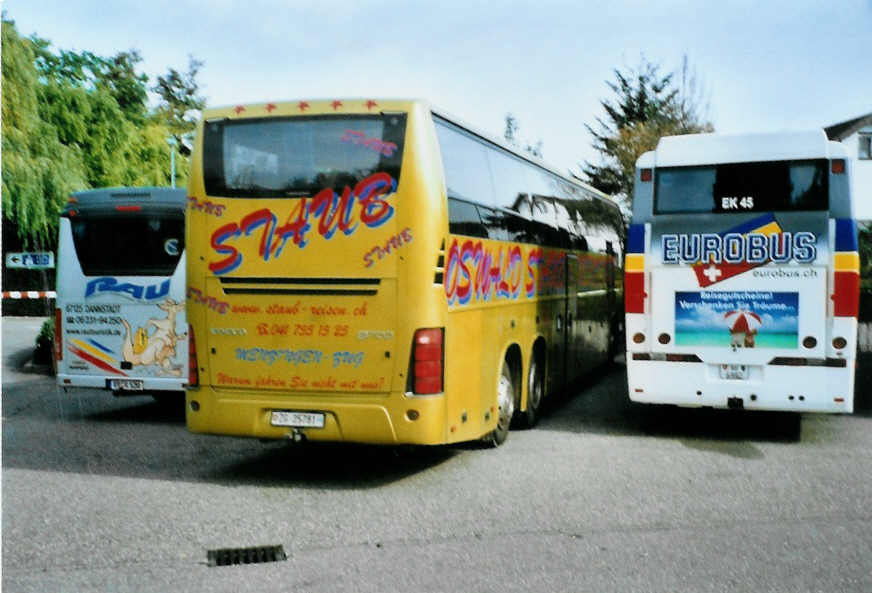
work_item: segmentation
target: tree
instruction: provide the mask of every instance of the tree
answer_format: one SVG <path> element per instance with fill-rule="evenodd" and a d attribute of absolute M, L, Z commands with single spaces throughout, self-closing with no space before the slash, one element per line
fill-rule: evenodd
<path fill-rule="evenodd" d="M 200 111 L 205 107 L 205 99 L 197 93 L 200 89 L 196 77 L 203 63 L 189 55 L 189 64 L 187 73 L 182 74 L 173 68 L 169 68 L 166 75 L 158 77 L 157 84 L 151 89 L 160 96 L 161 100 L 155 115 L 157 120 L 167 127 L 179 146 L 189 150 L 185 142 L 186 136 L 195 130 Z"/>
<path fill-rule="evenodd" d="M 54 244 L 58 214 L 72 191 L 86 186 L 86 173 L 79 148 L 63 142 L 56 126 L 42 117 L 42 87 L 32 43 L 20 37 L 11 21 L 3 20 L 2 25 L 2 169 L 2 206 L 4 219 L 14 222 L 14 228 L 24 247 L 44 248 Z"/>
<path fill-rule="evenodd" d="M 537 141 L 535 145 L 525 141 L 523 148 L 519 145 L 519 138 L 518 134 L 520 125 L 515 117 L 512 113 L 507 113 L 505 117 L 505 123 L 504 138 L 509 145 L 520 150 L 523 150 L 529 154 L 538 158 L 542 159 L 542 148 L 543 144 L 541 140 Z"/>
<path fill-rule="evenodd" d="M 92 187 L 151 185 L 161 186 L 170 184 L 170 148 L 166 138 L 193 129 L 192 108 L 202 109 L 205 101 L 197 95 L 196 75 L 201 63 L 192 58 L 188 73 L 183 75 L 171 69 L 165 83 L 167 102 L 151 112 L 147 105 L 148 76 L 135 70 L 143 58 L 135 48 L 105 58 L 86 51 L 53 50 L 49 41 L 35 36 L 24 38 L 18 34 L 13 21 L 2 18 L 2 200 L 4 247 L 52 249 L 56 243 L 58 216 L 71 192 Z M 180 157 L 177 161 L 177 179 L 181 185 L 187 181 L 187 160 Z M 171 107 L 179 104 L 188 106 L 184 108 Z"/>
<path fill-rule="evenodd" d="M 585 124 L 593 139 L 593 146 L 601 155 L 601 164 L 597 165 L 586 161 L 581 168 L 587 182 L 604 192 L 622 199 L 627 206 L 631 200 L 636 161 L 641 154 L 655 148 L 659 138 L 666 135 L 711 132 L 714 128 L 703 115 L 707 109 L 695 73 L 689 69 L 687 58 L 683 59 L 678 85 L 674 81 L 676 72 L 660 75 L 660 66 L 647 61 L 643 56 L 640 66 L 623 71 L 615 69 L 615 82 L 605 81 L 616 98 L 600 102 L 606 113 L 605 120 L 597 117 L 598 130 Z"/>

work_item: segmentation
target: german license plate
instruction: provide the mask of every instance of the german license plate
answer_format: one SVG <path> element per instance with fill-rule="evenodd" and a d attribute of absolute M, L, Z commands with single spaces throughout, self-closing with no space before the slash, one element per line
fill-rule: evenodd
<path fill-rule="evenodd" d="M 727 364 L 722 364 L 720 367 L 720 375 L 721 379 L 736 380 L 744 380 L 748 378 L 749 374 L 749 365 Z"/>
<path fill-rule="evenodd" d="M 110 379 L 109 385 L 111 390 L 122 391 L 142 391 L 144 388 L 144 384 L 142 380 L 130 379 Z"/>
<path fill-rule="evenodd" d="M 273 410 L 271 413 L 271 425 L 276 426 L 294 427 L 315 428 L 323 428 L 325 421 L 324 413 L 310 412 L 302 412 L 282 410 Z"/>

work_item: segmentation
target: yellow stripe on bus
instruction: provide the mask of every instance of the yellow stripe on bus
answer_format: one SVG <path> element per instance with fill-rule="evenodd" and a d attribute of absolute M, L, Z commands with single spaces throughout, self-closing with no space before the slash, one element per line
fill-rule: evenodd
<path fill-rule="evenodd" d="M 86 343 L 79 340 L 72 340 L 79 348 L 84 350 L 106 362 L 111 363 L 115 363 L 116 361 L 105 353 L 94 347 Z"/>
<path fill-rule="evenodd" d="M 753 232 L 757 234 L 770 235 L 781 233 L 782 229 L 776 221 L 772 221 L 764 226 L 754 230 Z"/>
<path fill-rule="evenodd" d="M 630 272 L 635 272 L 644 271 L 645 267 L 644 263 L 645 261 L 645 256 L 641 254 L 627 254 L 625 262 L 625 271 Z"/>
<path fill-rule="evenodd" d="M 836 271 L 853 271 L 859 273 L 860 263 L 859 254 L 856 252 L 845 252 L 839 253 L 837 252 L 834 257 L 834 265 Z"/>

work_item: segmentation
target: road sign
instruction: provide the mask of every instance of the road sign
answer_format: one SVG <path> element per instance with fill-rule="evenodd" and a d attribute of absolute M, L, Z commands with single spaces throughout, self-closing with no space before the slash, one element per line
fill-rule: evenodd
<path fill-rule="evenodd" d="M 45 269 L 50 269 L 55 267 L 54 254 L 51 252 L 24 252 L 22 253 L 7 253 L 5 262 L 7 268 Z"/>

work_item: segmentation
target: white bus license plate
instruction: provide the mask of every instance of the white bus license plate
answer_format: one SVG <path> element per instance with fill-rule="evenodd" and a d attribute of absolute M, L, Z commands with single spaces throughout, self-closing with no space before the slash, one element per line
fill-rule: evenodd
<path fill-rule="evenodd" d="M 144 388 L 144 383 L 142 380 L 128 379 L 110 379 L 110 389 L 120 391 L 142 391 Z"/>
<path fill-rule="evenodd" d="M 324 428 L 325 419 L 323 413 L 272 410 L 271 415 L 271 425 L 276 426 L 313 428 Z"/>
<path fill-rule="evenodd" d="M 721 379 L 736 380 L 744 380 L 748 378 L 749 374 L 749 365 L 723 364 L 720 367 L 720 375 Z"/>

